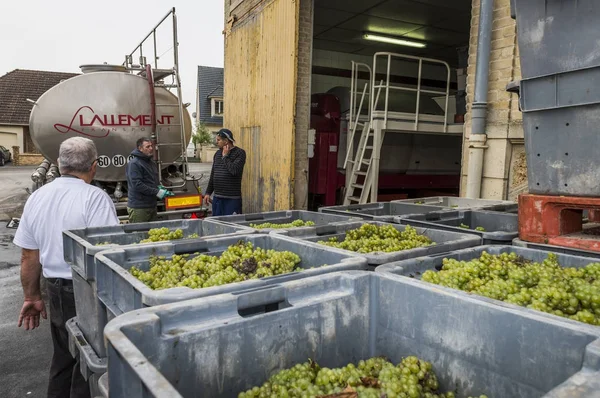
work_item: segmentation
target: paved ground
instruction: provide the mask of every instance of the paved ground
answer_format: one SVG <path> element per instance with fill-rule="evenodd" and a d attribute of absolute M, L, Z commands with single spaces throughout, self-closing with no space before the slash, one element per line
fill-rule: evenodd
<path fill-rule="evenodd" d="M 13 166 L 11 162 L 5 166 L 0 168 L 0 221 L 8 220 L 12 217 L 16 217 L 20 216 L 23 207 L 28 195 L 26 190 L 31 188 L 32 182 L 30 177 L 34 170 L 33 166 Z"/>
<path fill-rule="evenodd" d="M 14 166 L 10 162 L 7 166 L 0 167 L 0 221 L 5 221 L 9 220 L 13 217 L 19 217 L 22 212 L 23 207 L 28 195 L 27 189 L 31 189 L 32 182 L 30 177 L 36 167 L 32 166 Z M 206 189 L 210 174 L 212 163 L 190 163 L 190 173 L 197 176 L 204 175 L 200 183 L 203 193 Z"/>
<path fill-rule="evenodd" d="M 40 328 L 33 331 L 26 331 L 21 328 L 17 328 L 17 321 L 23 298 L 19 274 L 19 260 L 20 250 L 11 243 L 15 230 L 5 228 L 3 223 L 0 227 L 0 389 L 0 396 L 4 398 L 29 397 L 45 397 L 47 385 L 48 370 L 52 352 L 52 345 L 48 320 L 42 321 Z"/>
<path fill-rule="evenodd" d="M 52 353 L 52 345 L 48 320 L 42 321 L 41 327 L 33 331 L 26 331 L 17 327 L 18 316 L 23 299 L 19 273 L 19 249 L 12 244 L 15 230 L 6 228 L 6 221 L 13 217 L 19 217 L 28 195 L 26 190 L 31 184 L 30 176 L 34 167 L 15 167 L 10 164 L 0 168 L 0 398 L 33 397 L 45 397 L 49 365 Z M 190 165 L 190 172 L 197 176 L 204 173 L 204 178 L 199 182 L 204 193 L 208 182 L 211 164 L 195 163 Z"/>

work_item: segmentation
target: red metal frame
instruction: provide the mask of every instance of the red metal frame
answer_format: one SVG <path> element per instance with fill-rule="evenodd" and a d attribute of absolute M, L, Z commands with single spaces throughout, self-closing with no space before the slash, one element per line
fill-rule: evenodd
<path fill-rule="evenodd" d="M 589 220 L 593 223 L 588 226 L 600 228 L 600 224 L 592 224 L 598 220 L 597 213 L 600 209 L 600 198 L 534 195 L 528 194 L 519 196 L 519 236 L 521 240 L 537 243 L 542 243 L 573 248 L 600 252 L 600 230 L 597 235 L 593 229 L 584 228 L 582 214 L 584 210 L 590 210 Z"/>
<path fill-rule="evenodd" d="M 311 127 L 316 133 L 313 157 L 309 159 L 309 194 L 322 196 L 322 200 L 319 201 L 322 206 L 332 206 L 336 204 L 336 196 L 337 188 L 336 184 L 337 172 L 337 162 L 340 131 L 340 111 L 339 100 L 333 94 L 314 94 L 311 98 Z"/>

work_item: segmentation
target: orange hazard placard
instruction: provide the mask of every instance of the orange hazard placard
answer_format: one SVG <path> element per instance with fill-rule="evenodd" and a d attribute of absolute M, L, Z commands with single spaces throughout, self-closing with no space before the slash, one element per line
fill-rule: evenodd
<path fill-rule="evenodd" d="M 190 195 L 180 195 L 168 197 L 165 198 L 165 206 L 167 210 L 172 210 L 177 209 L 197 207 L 201 207 L 202 201 L 201 196 L 196 194 Z"/>

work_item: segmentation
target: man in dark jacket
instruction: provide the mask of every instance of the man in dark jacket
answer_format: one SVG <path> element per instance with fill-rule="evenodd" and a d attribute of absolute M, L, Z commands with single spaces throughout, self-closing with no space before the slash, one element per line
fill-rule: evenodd
<path fill-rule="evenodd" d="M 143 137 L 136 142 L 137 148 L 131 152 L 132 158 L 129 162 L 126 169 L 128 190 L 128 200 L 127 209 L 130 223 L 148 222 L 157 220 L 157 199 L 161 200 L 172 193 L 160 186 L 158 171 L 156 163 L 152 160 L 153 150 L 153 146 L 152 142 L 149 138 Z"/>
<path fill-rule="evenodd" d="M 236 146 L 233 136 L 230 130 L 226 129 L 221 129 L 217 134 L 217 144 L 220 149 L 215 153 L 210 178 L 204 199 L 206 205 L 212 202 L 212 212 L 213 216 L 229 215 L 242 213 L 242 203 L 241 186 L 243 171 L 246 159 L 246 154 L 244 150 Z M 211 202 L 210 196 L 214 193 L 214 197 Z"/>

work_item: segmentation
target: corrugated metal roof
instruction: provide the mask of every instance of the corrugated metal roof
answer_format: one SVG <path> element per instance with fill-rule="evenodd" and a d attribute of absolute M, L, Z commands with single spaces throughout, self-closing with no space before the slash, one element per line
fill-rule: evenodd
<path fill-rule="evenodd" d="M 223 124 L 223 117 L 212 117 L 211 112 L 211 98 L 216 97 L 223 97 L 224 73 L 223 68 L 203 66 L 198 66 L 198 93 L 199 115 L 198 120 L 211 124 Z"/>

